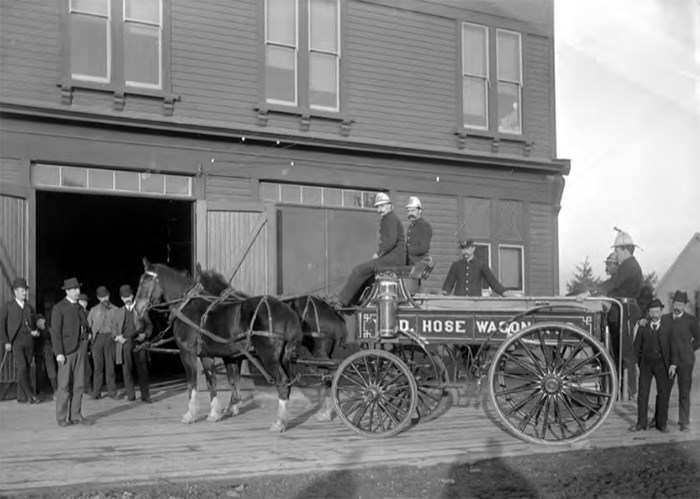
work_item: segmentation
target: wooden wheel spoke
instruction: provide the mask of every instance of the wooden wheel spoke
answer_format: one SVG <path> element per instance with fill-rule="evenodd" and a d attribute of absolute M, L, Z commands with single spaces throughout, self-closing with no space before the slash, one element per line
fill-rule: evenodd
<path fill-rule="evenodd" d="M 532 382 L 525 384 L 503 390 L 499 390 L 497 393 L 498 396 L 505 396 L 529 390 L 532 390 L 537 388 L 539 384 L 538 382 Z"/>
<path fill-rule="evenodd" d="M 561 436 L 561 440 L 565 440 L 567 438 L 566 431 L 566 424 L 561 416 L 561 411 L 559 405 L 555 398 L 552 403 L 554 406 L 554 424 L 558 424 Z"/>
<path fill-rule="evenodd" d="M 364 387 L 368 385 L 368 380 L 358 368 L 355 364 L 352 364 L 348 367 L 351 369 L 356 373 L 357 377 L 361 382 L 361 386 L 358 382 L 354 382 L 360 386 Z M 350 379 L 348 374 L 344 372 L 341 374 L 348 379 Z"/>
<path fill-rule="evenodd" d="M 563 363 L 559 367 L 560 372 L 565 369 L 567 364 L 572 361 L 585 346 L 585 339 L 580 337 L 578 344 L 574 347 L 573 351 L 569 354 L 568 358 L 564 359 Z"/>
<path fill-rule="evenodd" d="M 410 384 L 404 384 L 402 385 L 395 385 L 388 387 L 384 389 L 384 393 L 388 393 L 396 395 L 399 391 L 405 390 L 410 388 Z"/>
<path fill-rule="evenodd" d="M 571 415 L 573 419 L 579 427 L 582 432 L 586 432 L 586 428 L 581 419 L 574 411 L 566 396 L 565 395 L 557 398 L 562 402 L 562 404 Z"/>
<path fill-rule="evenodd" d="M 394 426 L 398 426 L 400 421 L 394 417 L 393 413 L 389 411 L 385 405 L 379 400 L 378 404 L 381 409 L 386 416 L 390 419 Z M 388 405 L 395 409 L 401 415 L 401 409 L 395 406 L 390 402 L 386 401 Z"/>
<path fill-rule="evenodd" d="M 520 374 L 514 374 L 505 372 L 501 372 L 497 375 L 502 378 L 506 378 L 524 381 L 539 382 L 541 377 L 538 376 L 534 378 L 531 376 L 527 376 Z"/>
<path fill-rule="evenodd" d="M 362 378 L 359 379 L 359 380 L 355 377 L 350 376 L 348 373 L 344 372 L 342 374 L 341 372 L 341 377 L 346 380 L 353 384 L 355 386 L 363 390 L 365 389 L 367 385 L 366 381 Z"/>
<path fill-rule="evenodd" d="M 577 404 L 581 405 L 587 409 L 591 412 L 595 413 L 599 417 L 603 417 L 599 409 L 591 405 L 589 402 L 582 398 L 576 397 L 571 393 L 567 397 Z"/>
<path fill-rule="evenodd" d="M 550 363 L 548 359 L 547 351 L 547 347 L 545 341 L 544 335 L 542 329 L 537 330 L 539 340 L 540 348 L 542 354 L 545 367 L 548 373 L 550 369 Z"/>
<path fill-rule="evenodd" d="M 603 383 L 607 377 L 611 376 L 612 373 L 607 371 L 603 371 L 605 372 L 587 374 L 583 375 L 579 375 L 572 379 L 567 378 L 567 381 L 573 383 L 579 383 L 589 381 L 599 381 Z"/>
<path fill-rule="evenodd" d="M 540 436 L 541 439 L 544 440 L 546 436 L 546 432 L 547 428 L 551 429 L 549 421 L 549 412 L 551 404 L 551 400 L 550 397 L 547 397 L 545 402 L 544 411 L 544 416 L 542 420 L 542 428 Z"/>
<path fill-rule="evenodd" d="M 524 431 L 532 419 L 535 414 L 539 414 L 541 407 L 544 402 L 546 398 L 543 394 L 539 394 L 540 396 L 535 405 L 525 417 L 521 421 L 519 427 L 521 431 Z"/>
<path fill-rule="evenodd" d="M 612 397 L 612 393 L 598 391 L 577 386 L 573 385 L 569 385 L 568 387 L 571 392 L 575 392 L 598 397 L 604 397 L 608 398 Z"/>
<path fill-rule="evenodd" d="M 345 414 L 349 415 L 355 414 L 352 421 L 355 426 L 359 427 L 361 422 L 365 415 L 370 404 L 364 401 L 356 404 Z M 360 410 L 361 408 L 361 412 L 356 412 Z"/>
<path fill-rule="evenodd" d="M 562 359 L 563 347 L 563 337 L 564 335 L 562 330 L 557 338 L 557 342 L 555 356 L 552 365 L 553 369 L 558 369 L 560 363 Z"/>
<path fill-rule="evenodd" d="M 530 366 L 526 364 L 516 357 L 508 353 L 504 353 L 503 356 L 504 360 L 511 360 L 520 366 L 528 372 L 537 378 L 541 378 L 542 374 L 541 370 L 538 372 L 530 367 Z"/>
<path fill-rule="evenodd" d="M 533 365 L 540 373 L 534 372 L 532 374 L 539 375 L 543 375 L 545 374 L 541 367 L 539 362 L 534 356 L 527 345 L 523 342 L 522 338 L 518 340 L 523 348 L 522 348 L 531 360 Z M 516 358 L 511 356 L 514 360 Z"/>
<path fill-rule="evenodd" d="M 511 407 L 504 415 L 509 416 L 515 412 L 517 412 L 521 409 L 531 401 L 536 398 L 540 394 L 537 392 L 533 392 L 532 394 Z"/>
<path fill-rule="evenodd" d="M 597 359 L 603 354 L 599 351 L 594 354 L 594 356 L 584 359 L 578 362 L 572 366 L 570 366 L 566 369 L 562 369 L 560 373 L 561 376 L 564 377 L 568 376 L 587 364 L 588 364 Z"/>

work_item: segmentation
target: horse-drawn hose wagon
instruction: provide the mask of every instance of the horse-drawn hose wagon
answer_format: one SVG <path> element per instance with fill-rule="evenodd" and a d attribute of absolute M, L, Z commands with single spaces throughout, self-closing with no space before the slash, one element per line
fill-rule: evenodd
<path fill-rule="evenodd" d="M 188 280 L 164 266 L 144 261 L 146 269 L 137 292 L 137 309 L 140 313 L 164 299 L 170 311 L 174 334 L 188 378 L 190 405 L 182 421 L 193 422 L 196 411 L 196 357 L 201 359 L 212 398 L 210 419 L 220 420 L 212 357 L 223 357 L 232 390 L 228 408 L 235 416 L 240 400 L 237 387 L 240 360 L 247 358 L 277 387 L 280 400 L 277 417 L 271 429 L 282 432 L 286 427 L 289 390 L 302 376 L 289 374 L 311 366 L 329 392 L 316 418 L 330 421 L 332 408 L 351 430 L 370 437 L 390 437 L 409 427 L 415 420 L 431 418 L 445 401 L 447 390 L 463 388 L 467 380 L 486 381 L 495 411 L 509 431 L 530 442 L 549 444 L 569 443 L 586 437 L 602 424 L 612 409 L 618 394 L 617 371 L 606 326 L 608 309 L 617 308 L 619 323 L 624 326 L 630 304 L 607 298 L 592 298 L 582 302 L 566 297 L 469 298 L 408 293 L 410 279 L 397 274 L 396 269 L 379 272 L 372 286 L 365 290 L 358 306 L 341 312 L 352 315 L 355 323 L 349 339 L 360 348 L 342 361 L 332 358 L 334 347 L 345 342 L 345 318 L 321 298 L 310 296 L 288 298 L 250 297 L 228 289 L 226 281 L 219 278 L 215 285 Z M 312 356 L 298 356 L 302 343 Z"/>

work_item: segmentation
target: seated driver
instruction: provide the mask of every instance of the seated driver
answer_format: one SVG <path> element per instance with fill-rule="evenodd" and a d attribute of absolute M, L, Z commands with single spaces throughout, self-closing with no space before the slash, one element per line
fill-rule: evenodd
<path fill-rule="evenodd" d="M 405 252 L 406 248 L 404 230 L 401 222 L 393 210 L 392 204 L 388 195 L 384 193 L 377 193 L 374 204 L 380 217 L 379 234 L 379 243 L 377 251 L 370 261 L 364 262 L 355 267 L 345 286 L 337 297 L 331 301 L 341 307 L 347 307 L 368 279 L 372 277 L 379 267 L 403 265 L 405 258 Z"/>

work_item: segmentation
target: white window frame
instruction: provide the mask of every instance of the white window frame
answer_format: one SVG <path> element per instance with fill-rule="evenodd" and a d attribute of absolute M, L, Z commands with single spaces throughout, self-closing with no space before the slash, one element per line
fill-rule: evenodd
<path fill-rule="evenodd" d="M 522 71 L 523 71 L 522 50 L 522 34 L 518 32 L 504 29 L 496 29 L 496 52 L 497 62 L 496 66 L 497 76 L 497 83 L 496 96 L 500 101 L 500 96 L 498 86 L 501 82 L 511 84 L 517 85 L 518 89 L 518 122 L 520 126 L 520 130 L 516 132 L 509 130 L 501 129 L 500 118 L 499 115 L 498 129 L 499 133 L 505 133 L 515 135 L 522 135 L 523 131 L 522 108 L 523 78 Z M 498 59 L 499 49 L 498 51 L 499 35 L 502 33 L 507 33 L 511 35 L 516 35 L 518 39 L 519 57 L 519 68 L 518 81 L 509 80 L 501 77 L 498 67 Z"/>
<path fill-rule="evenodd" d="M 499 280 L 507 290 L 512 290 L 518 292 L 524 292 L 526 284 L 525 281 L 525 272 L 524 259 L 525 249 L 524 245 L 514 244 L 498 244 L 499 252 Z M 516 249 L 520 250 L 520 254 L 521 284 L 522 284 L 521 288 L 511 288 L 504 285 L 503 282 L 501 259 L 501 248 L 512 249 Z"/>
<path fill-rule="evenodd" d="M 107 26 L 106 33 L 107 41 L 106 46 L 107 66 L 107 74 L 106 78 L 84 75 L 71 72 L 71 78 L 74 80 L 101 83 L 110 83 L 112 78 L 112 0 L 107 0 Z M 69 17 L 74 14 L 86 15 L 103 19 L 106 18 L 102 15 L 76 10 L 73 6 L 73 0 L 69 0 Z"/>
<path fill-rule="evenodd" d="M 490 126 L 490 39 L 489 26 L 466 22 L 462 22 L 461 31 L 461 46 L 460 50 L 461 58 L 461 79 L 462 105 L 461 116 L 462 126 L 465 128 L 481 130 L 489 130 Z M 484 80 L 485 122 L 485 126 L 474 125 L 465 123 L 464 116 L 464 104 L 465 100 L 464 89 L 464 82 L 466 77 L 473 78 L 478 78 Z M 464 63 L 464 51 L 465 43 L 464 30 L 465 26 L 470 26 L 481 29 L 484 33 L 485 61 L 485 76 L 467 73 Z"/>
<path fill-rule="evenodd" d="M 294 101 L 285 101 L 276 99 L 272 99 L 265 95 L 266 103 L 275 104 L 289 106 L 298 106 L 299 96 L 298 88 L 299 68 L 299 7 L 298 0 L 294 0 L 295 24 L 295 45 L 291 46 L 278 42 L 271 41 L 268 37 L 268 0 L 265 0 L 263 8 L 264 12 L 265 51 L 265 56 L 264 65 L 267 66 L 267 47 L 269 45 L 287 48 L 292 48 L 294 51 Z"/>
<path fill-rule="evenodd" d="M 309 72 L 309 94 L 310 92 L 310 61 L 312 52 L 335 56 L 336 60 L 335 68 L 336 72 L 336 105 L 333 107 L 314 105 L 309 102 L 310 109 L 329 111 L 335 112 L 339 111 L 340 103 L 340 71 L 341 43 L 340 30 L 341 6 L 339 0 L 335 0 L 336 6 L 336 42 L 337 52 L 331 52 L 312 48 L 311 43 L 311 2 L 314 0 L 308 0 L 307 17 L 308 15 L 307 23 Z M 298 34 L 298 26 L 297 31 Z"/>
<path fill-rule="evenodd" d="M 139 88 L 154 89 L 158 90 L 162 89 L 163 81 L 163 0 L 158 0 L 159 8 L 159 19 L 157 25 L 147 21 L 127 18 L 126 11 L 126 0 L 122 0 L 122 24 L 130 23 L 139 24 L 150 26 L 156 26 L 158 29 L 158 84 L 151 84 L 128 80 L 124 79 L 126 86 Z M 124 45 L 124 37 L 122 33 L 122 45 Z M 125 68 L 125 59 L 122 64 Z M 123 57 L 127 57 L 125 53 Z"/>

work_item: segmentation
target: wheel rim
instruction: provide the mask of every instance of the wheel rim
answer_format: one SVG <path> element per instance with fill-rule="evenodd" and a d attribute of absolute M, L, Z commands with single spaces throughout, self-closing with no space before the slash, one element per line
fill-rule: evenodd
<path fill-rule="evenodd" d="M 347 358 L 339 367 L 333 381 L 332 392 L 336 411 L 345 424 L 358 433 L 369 436 L 386 437 L 394 435 L 408 426 L 417 404 L 416 382 L 407 366 L 396 356 L 386 351 L 376 350 L 359 352 Z"/>
<path fill-rule="evenodd" d="M 406 364 L 416 380 L 417 392 L 417 405 L 416 410 L 418 418 L 423 421 L 427 421 L 433 418 L 439 413 L 438 409 L 443 401 L 444 394 L 445 370 L 444 364 L 438 355 L 427 352 L 416 345 L 401 345 L 394 351 Z"/>
<path fill-rule="evenodd" d="M 532 442 L 556 444 L 572 442 L 584 438 L 602 424 L 612 409 L 616 396 L 617 386 L 613 360 L 603 346 L 592 337 L 576 327 L 564 324 L 538 324 L 523 330 L 502 344 L 495 356 L 490 373 L 491 398 L 498 413 L 509 429 L 521 437 Z"/>

